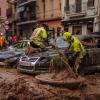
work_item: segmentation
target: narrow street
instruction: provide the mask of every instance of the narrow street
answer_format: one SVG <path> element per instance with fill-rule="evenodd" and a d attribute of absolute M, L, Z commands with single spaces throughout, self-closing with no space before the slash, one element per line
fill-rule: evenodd
<path fill-rule="evenodd" d="M 100 0 L 0 0 L 0 100 L 100 100 Z"/>
<path fill-rule="evenodd" d="M 62 87 L 53 86 L 45 84 L 40 83 L 33 77 L 35 76 L 30 75 L 22 74 L 16 71 L 16 69 L 4 68 L 0 68 L 0 100 L 99 100 L 100 96 L 100 75 L 98 74 L 90 76 L 86 76 L 86 86 L 80 87 L 79 89 L 75 90 L 70 90 L 66 88 Z"/>

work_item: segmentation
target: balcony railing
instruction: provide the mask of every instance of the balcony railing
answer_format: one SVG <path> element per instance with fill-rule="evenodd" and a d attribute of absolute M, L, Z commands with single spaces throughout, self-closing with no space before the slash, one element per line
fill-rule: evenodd
<path fill-rule="evenodd" d="M 28 1 L 29 0 L 17 0 L 17 4 L 20 4 Z"/>
<path fill-rule="evenodd" d="M 17 6 L 22 6 L 30 3 L 37 0 L 17 0 Z"/>
<path fill-rule="evenodd" d="M 69 6 L 69 10 L 67 10 L 67 7 L 64 8 L 65 9 L 65 12 L 66 14 L 70 14 L 70 15 L 85 14 L 87 10 L 87 3 L 86 2 L 81 4 L 81 6 L 78 8 L 78 7 L 77 8 L 75 4 Z M 79 9 L 80 8 L 80 9 Z"/>
<path fill-rule="evenodd" d="M 36 14 L 32 12 L 31 13 L 23 12 L 25 13 L 20 14 L 22 13 L 19 14 L 21 15 L 16 18 L 17 20 L 17 22 L 21 22 L 30 21 L 36 20 Z"/>
<path fill-rule="evenodd" d="M 61 11 L 58 9 L 54 9 L 56 10 L 49 10 L 44 13 L 45 14 L 41 13 L 38 13 L 37 16 L 37 20 L 48 20 L 57 19 L 57 18 L 61 19 L 62 15 L 61 17 Z"/>

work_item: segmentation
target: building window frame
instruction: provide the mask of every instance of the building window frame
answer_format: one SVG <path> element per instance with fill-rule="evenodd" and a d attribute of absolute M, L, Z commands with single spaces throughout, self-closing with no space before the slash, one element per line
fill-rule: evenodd
<path fill-rule="evenodd" d="M 69 0 L 65 0 L 65 9 L 64 7 L 65 12 L 69 12 L 70 11 Z"/>
<path fill-rule="evenodd" d="M 51 2 L 51 17 L 54 17 L 54 0 L 50 0 Z"/>
<path fill-rule="evenodd" d="M 1 7 L 0 9 L 0 17 L 1 15 Z"/>
<path fill-rule="evenodd" d="M 75 12 L 78 13 L 82 12 L 82 0 L 75 0 L 75 3 L 76 7 Z"/>
<path fill-rule="evenodd" d="M 45 0 L 42 0 L 43 6 L 43 18 L 45 18 L 45 11 L 46 5 L 45 4 Z"/>
<path fill-rule="evenodd" d="M 88 8 L 93 8 L 95 4 L 95 0 L 88 0 L 87 5 Z"/>

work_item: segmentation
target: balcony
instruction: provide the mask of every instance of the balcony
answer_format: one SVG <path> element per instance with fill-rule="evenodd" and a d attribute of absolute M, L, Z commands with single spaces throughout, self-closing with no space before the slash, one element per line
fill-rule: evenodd
<path fill-rule="evenodd" d="M 17 0 L 17 6 L 21 6 L 26 5 L 35 1 L 37 0 Z"/>
<path fill-rule="evenodd" d="M 37 20 L 40 21 L 52 20 L 61 19 L 62 15 L 61 17 L 61 11 L 58 9 L 54 9 L 56 10 L 51 10 L 47 11 L 43 14 L 44 13 L 38 13 L 37 16 Z"/>
<path fill-rule="evenodd" d="M 21 4 L 27 2 L 29 0 L 17 0 L 17 4 Z"/>
<path fill-rule="evenodd" d="M 34 22 L 36 19 L 36 14 L 33 12 L 28 12 L 24 11 L 26 12 L 22 12 L 17 15 L 19 15 L 16 19 L 18 24 L 26 24 Z"/>
<path fill-rule="evenodd" d="M 81 17 L 86 15 L 87 9 L 87 3 L 85 2 L 86 3 L 82 3 L 82 5 L 78 7 L 74 4 L 69 6 L 69 10 L 68 11 L 66 6 L 65 9 L 64 7 L 66 15 L 73 18 L 74 17 L 80 16 Z"/>

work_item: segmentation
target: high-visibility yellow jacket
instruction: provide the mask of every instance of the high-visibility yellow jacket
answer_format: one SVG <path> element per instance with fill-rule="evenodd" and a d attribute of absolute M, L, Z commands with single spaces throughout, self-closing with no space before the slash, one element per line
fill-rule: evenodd
<path fill-rule="evenodd" d="M 71 35 L 73 34 L 69 32 L 65 32 L 63 35 L 63 40 L 68 41 L 69 37 L 73 36 Z"/>
<path fill-rule="evenodd" d="M 37 29 L 33 31 L 35 32 L 33 32 L 31 37 L 30 40 L 33 40 L 34 43 L 39 46 L 42 44 L 42 40 L 46 39 L 47 38 L 47 34 L 45 29 L 43 28 L 45 27 L 40 27 L 42 28 L 37 28 Z"/>
<path fill-rule="evenodd" d="M 85 50 L 84 47 L 77 37 L 73 36 L 72 37 L 72 38 L 70 42 L 70 48 L 71 50 L 74 54 L 79 53 L 79 57 L 82 58 L 83 58 L 85 54 Z"/>

